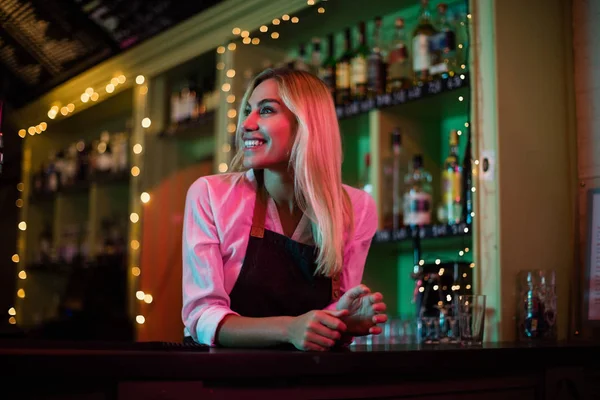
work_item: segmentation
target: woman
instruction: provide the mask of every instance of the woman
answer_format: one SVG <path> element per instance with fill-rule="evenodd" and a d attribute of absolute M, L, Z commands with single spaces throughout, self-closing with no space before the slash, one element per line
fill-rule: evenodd
<path fill-rule="evenodd" d="M 379 325 L 387 320 L 382 295 L 360 284 L 367 253 L 377 225 L 376 209 L 373 199 L 364 192 L 341 184 L 342 149 L 339 129 L 331 95 L 324 83 L 310 73 L 285 69 L 267 69 L 254 79 L 242 100 L 236 140 L 239 149 L 232 162 L 232 168 L 244 171 L 203 177 L 191 185 L 186 198 L 183 234 L 183 302 L 182 315 L 186 335 L 200 343 L 233 347 L 264 347 L 290 343 L 300 350 L 324 351 L 339 343 L 348 343 L 352 336 L 381 333 Z"/>

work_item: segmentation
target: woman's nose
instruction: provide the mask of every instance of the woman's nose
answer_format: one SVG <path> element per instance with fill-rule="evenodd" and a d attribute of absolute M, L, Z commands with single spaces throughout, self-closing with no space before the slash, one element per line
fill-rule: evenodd
<path fill-rule="evenodd" d="M 250 132 L 258 130 L 257 115 L 257 113 L 253 112 L 246 116 L 246 117 L 242 125 L 243 130 L 246 132 Z"/>

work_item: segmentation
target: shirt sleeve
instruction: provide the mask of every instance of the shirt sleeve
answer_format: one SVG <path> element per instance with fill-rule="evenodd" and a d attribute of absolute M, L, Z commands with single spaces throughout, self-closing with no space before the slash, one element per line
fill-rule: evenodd
<path fill-rule="evenodd" d="M 186 196 L 183 227 L 183 250 L 182 293 L 183 294 L 182 319 L 185 326 L 193 339 L 200 343 L 215 346 L 216 331 L 220 323 L 226 315 L 231 314 L 240 315 L 230 310 L 230 299 L 224 287 L 224 279 L 223 262 L 220 247 L 220 240 L 217 232 L 208 183 L 205 179 L 200 178 L 190 188 Z"/>
<path fill-rule="evenodd" d="M 366 193 L 362 193 L 363 195 L 359 202 L 360 203 L 355 210 L 355 226 L 353 239 L 348 244 L 345 249 L 344 256 L 344 264 L 341 276 L 340 289 L 340 296 L 350 289 L 361 284 L 366 260 L 372 240 L 376 232 L 378 224 L 377 210 L 374 199 Z M 337 306 L 337 301 L 325 308 L 329 310 L 334 310 Z"/>

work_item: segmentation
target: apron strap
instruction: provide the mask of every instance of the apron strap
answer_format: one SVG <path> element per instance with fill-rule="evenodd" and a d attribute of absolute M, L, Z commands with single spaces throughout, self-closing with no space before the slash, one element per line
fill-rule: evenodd
<path fill-rule="evenodd" d="M 254 208 L 252 225 L 250 235 L 257 238 L 264 238 L 265 223 L 267 208 L 267 194 L 263 184 L 262 175 L 262 170 L 261 173 L 257 173 L 257 185 L 256 198 Z"/>

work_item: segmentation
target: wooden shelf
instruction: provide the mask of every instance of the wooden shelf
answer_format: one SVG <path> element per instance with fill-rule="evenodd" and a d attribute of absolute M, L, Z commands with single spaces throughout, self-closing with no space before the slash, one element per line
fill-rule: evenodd
<path fill-rule="evenodd" d="M 397 230 L 381 230 L 376 233 L 372 243 L 392 243 L 409 241 L 418 236 L 422 240 L 427 239 L 451 237 L 470 236 L 471 234 L 471 225 L 466 223 L 460 223 L 451 225 L 445 224 L 437 224 L 425 225 L 418 228 L 416 227 L 405 226 Z"/>
<path fill-rule="evenodd" d="M 414 102 L 426 98 L 438 95 L 459 89 L 469 87 L 469 74 L 466 72 L 460 74 L 456 74 L 452 77 L 442 78 L 411 87 L 407 89 L 403 89 L 386 94 L 376 96 L 375 98 L 367 99 L 360 101 L 355 101 L 347 105 L 340 106 L 336 106 L 336 112 L 339 119 L 344 119 L 366 113 L 373 110 L 386 108 Z"/>
<path fill-rule="evenodd" d="M 158 135 L 162 138 L 183 139 L 195 139 L 202 137 L 210 136 L 214 134 L 213 128 L 215 119 L 215 111 L 211 110 L 196 118 L 177 123 L 173 123 Z"/>

